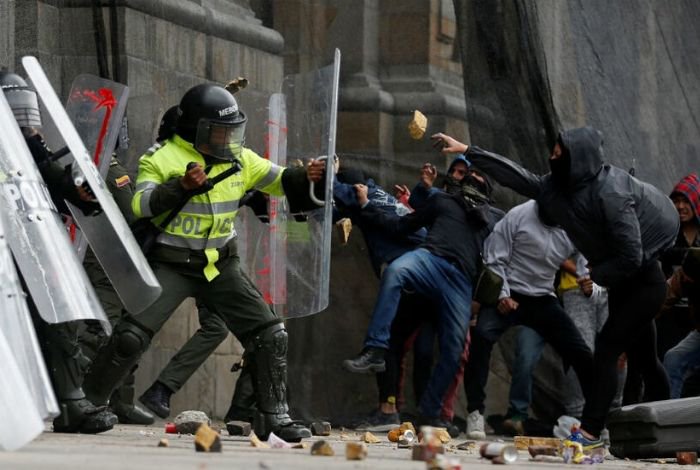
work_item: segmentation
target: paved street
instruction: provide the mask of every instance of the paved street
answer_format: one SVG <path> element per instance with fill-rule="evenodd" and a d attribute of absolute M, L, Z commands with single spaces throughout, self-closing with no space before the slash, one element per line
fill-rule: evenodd
<path fill-rule="evenodd" d="M 98 436 L 45 433 L 21 451 L 0 453 L 0 470 L 18 470 L 47 468 L 53 470 L 97 469 L 104 470 L 128 470 L 147 469 L 151 470 L 278 469 L 323 469 L 328 468 L 425 470 L 427 464 L 411 460 L 410 450 L 398 448 L 387 440 L 385 433 L 377 433 L 382 442 L 368 445 L 368 457 L 362 461 L 349 461 L 345 459 L 345 441 L 359 439 L 359 433 L 334 431 L 326 440 L 331 443 L 336 455 L 332 457 L 311 456 L 309 447 L 316 438 L 308 440 L 309 446 L 305 449 L 259 449 L 251 446 L 248 439 L 228 436 L 225 429 L 222 433 L 223 452 L 210 454 L 194 452 L 193 436 L 165 434 L 163 423 L 152 426 L 117 426 L 114 430 Z M 464 441 L 461 437 L 448 444 L 448 456 L 459 460 L 462 468 L 493 468 L 491 462 L 480 459 L 477 451 L 464 451 L 453 448 Z M 679 468 L 674 464 L 665 464 L 616 460 L 604 462 L 603 466 L 618 469 L 648 469 Z M 519 460 L 513 466 L 536 468 L 561 469 L 573 467 L 559 462 L 538 462 L 530 461 L 526 452 L 521 451 Z M 161 438 L 169 439 L 169 448 L 158 448 L 157 444 Z"/>

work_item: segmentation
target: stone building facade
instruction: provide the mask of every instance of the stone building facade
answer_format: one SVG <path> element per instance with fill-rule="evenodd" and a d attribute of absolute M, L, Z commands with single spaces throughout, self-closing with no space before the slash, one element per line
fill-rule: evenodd
<path fill-rule="evenodd" d="M 426 160 L 444 168 L 444 158 L 430 147 L 427 137 L 419 141 L 410 140 L 406 127 L 415 108 L 429 117 L 428 134 L 443 129 L 459 137 L 468 137 L 461 69 L 455 38 L 456 22 L 451 0 L 282 0 L 100 0 L 42 0 L 30 1 L 0 0 L 0 67 L 22 73 L 20 62 L 23 55 L 36 55 L 60 95 L 65 97 L 75 76 L 87 72 L 125 83 L 131 88 L 128 109 L 130 149 L 119 157 L 135 172 L 138 156 L 152 144 L 158 117 L 195 84 L 205 81 L 224 83 L 236 76 L 246 76 L 251 84 L 240 97 L 242 107 L 279 89 L 285 75 L 310 70 L 330 63 L 335 48 L 342 50 L 341 84 L 337 150 L 344 164 L 362 167 L 386 187 L 398 183 L 414 184 L 419 166 Z M 366 257 L 364 242 L 356 233 L 347 246 L 333 245 L 331 307 L 318 316 L 287 322 L 290 333 L 290 386 L 292 407 L 300 415 L 341 418 L 372 405 L 376 401 L 373 381 L 349 377 L 340 370 L 340 361 L 358 351 L 376 291 L 377 284 Z M 199 409 L 220 417 L 226 412 L 237 375 L 230 372 L 231 365 L 240 359 L 243 348 L 230 336 L 173 399 L 173 411 Z M 156 338 L 137 371 L 137 393 L 148 385 L 175 352 L 198 327 L 197 315 L 191 300 L 182 305 Z"/>

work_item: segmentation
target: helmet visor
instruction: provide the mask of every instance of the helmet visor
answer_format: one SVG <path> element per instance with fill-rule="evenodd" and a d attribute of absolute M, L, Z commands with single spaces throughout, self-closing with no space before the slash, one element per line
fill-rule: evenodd
<path fill-rule="evenodd" d="M 41 117 L 39 109 L 37 97 L 34 91 L 24 88 L 5 88 L 5 94 L 6 98 L 20 127 L 42 127 Z"/>
<path fill-rule="evenodd" d="M 245 141 L 245 132 L 246 122 L 229 123 L 219 122 L 207 119 L 201 119 L 198 124 L 195 142 L 195 149 L 201 153 L 219 159 L 229 161 L 233 161 L 240 158 Z"/>

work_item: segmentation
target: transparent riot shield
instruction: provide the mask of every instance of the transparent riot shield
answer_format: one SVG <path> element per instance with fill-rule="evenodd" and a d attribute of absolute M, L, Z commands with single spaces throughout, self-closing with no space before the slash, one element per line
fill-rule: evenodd
<path fill-rule="evenodd" d="M 22 63 L 39 97 L 73 156 L 75 164 L 79 167 L 102 209 L 101 214 L 88 216 L 77 210 L 72 212 L 76 221 L 110 280 L 126 309 L 132 313 L 140 313 L 158 298 L 162 289 L 135 239 L 129 227 L 99 173 L 91 157 L 36 58 L 29 56 L 22 58 Z"/>
<path fill-rule="evenodd" d="M 322 206 L 304 214 L 289 214 L 286 198 L 272 198 L 270 223 L 273 240 L 270 262 L 271 269 L 284 269 L 287 275 L 271 275 L 271 291 L 284 297 L 273 299 L 273 303 L 284 306 L 277 309 L 285 318 L 298 317 L 316 313 L 325 309 L 329 302 L 330 251 L 332 220 L 332 184 L 333 178 L 332 163 L 335 149 L 340 51 L 336 50 L 333 64 L 310 72 L 285 77 L 281 95 L 272 97 L 270 107 L 270 159 L 280 165 L 287 166 L 294 165 L 296 160 L 331 156 L 328 162 L 325 185 L 325 198 Z"/>
<path fill-rule="evenodd" d="M 267 304 L 280 303 L 279 299 L 284 299 L 283 293 L 273 291 L 273 286 L 281 286 L 272 278 L 280 273 L 286 275 L 285 270 L 271 266 L 272 241 L 269 220 L 269 214 L 274 206 L 262 207 L 257 203 L 256 209 L 264 209 L 264 215 L 258 214 L 250 207 L 244 206 L 240 207 L 235 223 L 238 239 L 238 252 L 242 268 L 260 291 Z M 246 130 L 246 146 L 254 151 L 264 158 L 269 159 L 271 140 L 269 130 L 269 106 L 270 98 L 269 94 L 264 94 L 247 89 L 235 95 L 241 110 L 249 117 Z"/>
<path fill-rule="evenodd" d="M 128 101 L 129 89 L 124 85 L 89 74 L 81 74 L 73 81 L 65 108 L 68 115 L 89 153 L 103 180 L 109 169 L 112 153 L 115 147 Z M 87 246 L 87 240 L 78 227 L 73 224 L 69 228 L 79 259 L 83 260 Z M 68 203 L 72 213 L 79 210 Z"/>
<path fill-rule="evenodd" d="M 14 360 L 27 386 L 34 405 L 42 418 L 56 417 L 59 413 L 59 409 L 53 391 L 26 302 L 26 298 L 17 275 L 9 247 L 6 242 L 4 227 L 5 214 L 0 211 L 0 313 L 0 332 L 4 333 Z"/>
<path fill-rule="evenodd" d="M 83 319 L 95 319 L 103 322 L 107 331 L 112 331 L 109 323 L 68 238 L 67 233 L 53 204 L 10 108 L 3 94 L 0 95 L 0 209 L 6 216 L 5 231 L 9 245 L 29 291 L 40 315 L 49 323 L 55 323 Z"/>
<path fill-rule="evenodd" d="M 28 387 L 16 362 L 11 348 L 6 339 L 6 334 L 0 331 L 0 355 L 3 361 L 2 374 L 0 374 L 0 422 L 0 449 L 9 451 L 18 449 L 27 444 L 39 435 L 44 430 L 44 423 L 33 401 Z"/>

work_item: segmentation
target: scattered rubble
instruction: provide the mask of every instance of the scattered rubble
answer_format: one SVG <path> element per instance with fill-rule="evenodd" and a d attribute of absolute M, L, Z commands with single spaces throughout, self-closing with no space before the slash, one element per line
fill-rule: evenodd
<path fill-rule="evenodd" d="M 345 454 L 347 460 L 364 460 L 367 456 L 367 445 L 363 442 L 347 442 L 346 445 L 346 450 Z"/>
<path fill-rule="evenodd" d="M 311 425 L 311 431 L 314 436 L 329 436 L 331 432 L 331 423 L 324 421 L 320 421 L 318 422 L 313 422 Z"/>
<path fill-rule="evenodd" d="M 211 421 L 207 415 L 203 411 L 189 410 L 188 411 L 184 411 L 177 415 L 174 421 L 176 432 L 182 434 L 195 434 L 200 426 L 200 425 L 205 424 L 210 427 Z"/>
<path fill-rule="evenodd" d="M 251 424 L 247 422 L 243 421 L 230 421 L 226 423 L 226 427 L 229 435 L 234 436 L 249 436 L 251 433 Z"/>
<path fill-rule="evenodd" d="M 221 440 L 218 432 L 217 432 L 204 423 L 199 423 L 195 436 L 194 442 L 196 451 L 201 452 L 221 452 L 222 450 Z"/>
<path fill-rule="evenodd" d="M 253 431 L 250 435 L 250 442 L 252 447 L 261 448 L 270 448 L 270 447 L 267 443 L 260 440 L 254 432 Z"/>
<path fill-rule="evenodd" d="M 319 440 L 314 443 L 311 448 L 311 455 L 322 456 L 334 456 L 335 454 L 332 448 L 329 443 L 324 440 Z"/>

